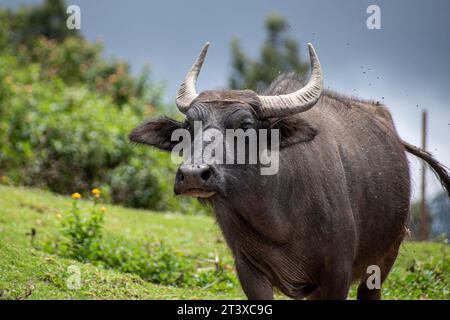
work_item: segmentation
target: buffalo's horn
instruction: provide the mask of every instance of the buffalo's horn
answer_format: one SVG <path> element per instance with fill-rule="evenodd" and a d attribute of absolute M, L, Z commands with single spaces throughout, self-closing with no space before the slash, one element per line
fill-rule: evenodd
<path fill-rule="evenodd" d="M 206 42 L 201 51 L 198 57 L 187 74 L 184 80 L 180 86 L 177 93 L 176 102 L 177 106 L 181 112 L 185 113 L 189 108 L 192 102 L 198 95 L 196 91 L 196 82 L 209 47 L 210 43 Z"/>
<path fill-rule="evenodd" d="M 323 87 L 323 77 L 320 62 L 311 43 L 308 43 L 311 65 L 311 74 L 309 82 L 303 87 L 297 91 L 289 94 L 273 96 L 259 96 L 262 104 L 261 109 L 262 116 L 266 118 L 277 117 L 283 117 L 307 111 L 315 105 L 321 95 Z"/>

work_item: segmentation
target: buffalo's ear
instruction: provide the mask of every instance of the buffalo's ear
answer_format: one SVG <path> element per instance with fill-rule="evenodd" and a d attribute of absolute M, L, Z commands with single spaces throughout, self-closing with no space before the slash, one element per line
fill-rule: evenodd
<path fill-rule="evenodd" d="M 183 127 L 182 123 L 166 117 L 161 117 L 163 118 L 159 118 L 145 122 L 133 130 L 129 136 L 130 141 L 138 143 L 150 145 L 165 151 L 171 151 L 174 145 L 179 142 L 175 141 L 171 141 L 172 132 L 175 130 Z"/>
<path fill-rule="evenodd" d="M 276 120 L 271 126 L 272 129 L 278 129 L 280 137 L 280 148 L 284 148 L 297 143 L 307 142 L 313 140 L 317 133 L 317 131 L 310 123 L 303 119 L 298 117 L 290 117 Z"/>

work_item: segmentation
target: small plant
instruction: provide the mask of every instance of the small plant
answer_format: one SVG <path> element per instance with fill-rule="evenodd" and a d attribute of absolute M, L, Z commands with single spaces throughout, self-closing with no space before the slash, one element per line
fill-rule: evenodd
<path fill-rule="evenodd" d="M 86 211 L 82 210 L 79 203 L 82 196 L 78 193 L 72 194 L 72 207 L 62 218 L 59 239 L 52 239 L 44 243 L 42 247 L 44 251 L 85 262 L 89 262 L 101 267 L 118 270 L 122 272 L 136 274 L 146 281 L 159 284 L 183 287 L 197 287 L 224 290 L 235 288 L 237 284 L 237 280 L 232 271 L 232 267 L 220 260 L 218 256 L 210 257 L 191 256 L 176 250 L 167 241 L 155 241 L 150 239 L 130 240 L 123 237 L 113 237 L 104 233 L 103 225 L 106 209 L 100 205 L 101 190 L 94 188 L 91 192 L 93 199 L 93 205 Z"/>
<path fill-rule="evenodd" d="M 62 234 L 65 239 L 65 241 L 61 243 L 60 250 L 66 256 L 82 261 L 89 261 L 95 258 L 91 255 L 94 253 L 93 247 L 102 239 L 102 230 L 104 218 L 104 212 L 107 210 L 103 207 L 99 207 L 98 202 L 101 194 L 100 190 L 95 188 L 91 192 L 94 198 L 93 206 L 91 207 L 89 212 L 83 212 L 80 208 L 78 203 L 81 196 L 78 192 L 71 195 L 73 200 L 71 209 L 64 217 L 62 223 Z"/>

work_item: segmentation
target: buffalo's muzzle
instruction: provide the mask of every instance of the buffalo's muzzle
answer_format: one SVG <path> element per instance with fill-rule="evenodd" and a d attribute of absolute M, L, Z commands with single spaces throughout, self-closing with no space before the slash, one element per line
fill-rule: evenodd
<path fill-rule="evenodd" d="M 203 198 L 207 198 L 211 196 L 216 192 L 212 189 L 214 177 L 212 169 L 209 165 L 205 164 L 184 164 L 179 167 L 176 175 L 174 189 L 175 194 L 179 195 L 180 194 L 196 197 Z"/>

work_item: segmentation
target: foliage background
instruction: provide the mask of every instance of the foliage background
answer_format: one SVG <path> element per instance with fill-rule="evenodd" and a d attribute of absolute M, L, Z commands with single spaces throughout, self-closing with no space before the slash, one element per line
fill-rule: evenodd
<path fill-rule="evenodd" d="M 101 43 L 89 43 L 78 33 L 67 29 L 65 7 L 63 1 L 46 1 L 41 6 L 22 8 L 17 11 L 0 9 L 0 132 L 0 174 L 4 183 L 41 187 L 63 194 L 99 187 L 109 201 L 126 205 L 163 211 L 174 211 L 188 213 L 205 213 L 209 211 L 192 199 L 174 199 L 172 188 L 175 167 L 171 163 L 169 155 L 143 146 L 130 145 L 127 137 L 131 130 L 144 119 L 167 111 L 171 108 L 163 103 L 161 97 L 163 90 L 161 84 L 150 81 L 150 68 L 146 68 L 136 77 L 131 75 L 127 63 L 116 59 L 109 59 L 104 57 Z"/>

